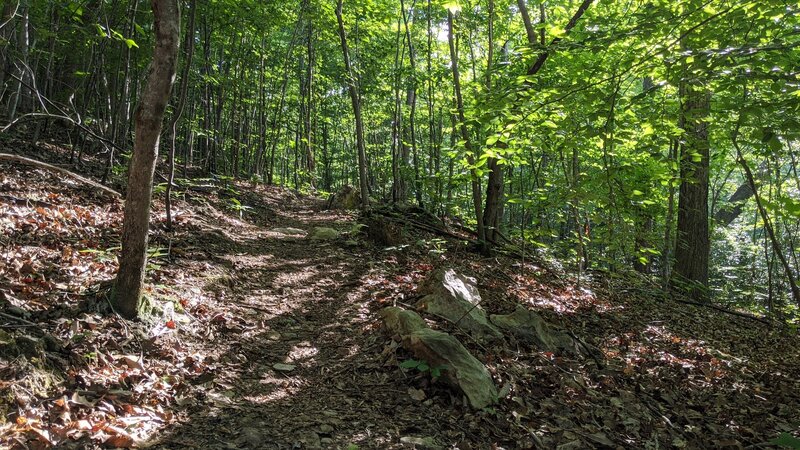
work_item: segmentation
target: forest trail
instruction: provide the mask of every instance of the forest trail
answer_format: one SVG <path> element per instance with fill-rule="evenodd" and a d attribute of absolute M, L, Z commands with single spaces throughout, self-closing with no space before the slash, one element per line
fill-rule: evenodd
<path fill-rule="evenodd" d="M 428 418 L 429 408 L 407 402 L 398 406 L 398 398 L 408 397 L 381 367 L 382 340 L 375 333 L 375 319 L 369 311 L 369 294 L 364 285 L 381 276 L 375 256 L 362 247 L 344 247 L 339 243 L 316 241 L 270 231 L 277 228 L 294 228 L 311 231 L 317 226 L 346 230 L 352 227 L 353 216 L 319 209 L 322 202 L 299 198 L 287 193 L 287 200 L 273 216 L 269 227 L 240 223 L 227 227 L 208 226 L 206 236 L 198 238 L 211 259 L 226 269 L 217 282 L 218 301 L 225 306 L 231 326 L 222 328 L 206 345 L 215 350 L 211 356 L 215 361 L 213 388 L 220 401 L 191 411 L 187 423 L 170 430 L 162 448 L 311 448 L 351 442 L 370 442 L 377 447 L 386 447 L 399 435 L 410 433 L 434 436 L 441 431 Z"/>
<path fill-rule="evenodd" d="M 167 232 L 161 195 L 157 193 L 152 220 L 147 295 L 155 307 L 146 321 L 128 322 L 109 312 L 107 294 L 116 269 L 122 201 L 41 169 L 0 162 L 0 407 L 7 422 L 0 424 L 0 445 L 16 448 L 95 448 L 145 446 L 166 449 L 404 448 L 668 448 L 742 448 L 765 443 L 800 426 L 800 380 L 800 339 L 791 330 L 668 300 L 655 288 L 633 277 L 594 273 L 576 279 L 558 268 L 558 261 L 521 262 L 508 256 L 480 257 L 458 242 L 414 233 L 405 247 L 384 249 L 356 231 L 359 219 L 354 212 L 325 210 L 323 201 L 277 187 L 223 179 L 198 180 L 183 187 L 175 205 L 175 231 Z M 487 313 L 509 313 L 520 303 L 602 351 L 602 361 L 554 355 L 510 338 L 482 346 L 466 338 L 461 341 L 488 369 L 497 387 L 507 392 L 494 407 L 476 412 L 465 404 L 461 395 L 426 375 L 398 367 L 411 357 L 383 332 L 376 312 L 387 305 L 413 305 L 418 284 L 435 268 L 444 266 L 477 278 Z M 321 242 L 275 230 L 289 227 L 310 232 L 318 226 L 340 231 L 340 238 Z M 446 324 L 429 317 L 432 326 L 463 336 Z"/>

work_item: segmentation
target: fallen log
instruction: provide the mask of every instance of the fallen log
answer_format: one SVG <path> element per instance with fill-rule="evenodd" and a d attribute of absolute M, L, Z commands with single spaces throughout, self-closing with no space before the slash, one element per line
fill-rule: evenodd
<path fill-rule="evenodd" d="M 122 195 L 116 191 L 104 185 L 74 173 L 66 169 L 36 160 L 6 153 L 0 153 L 0 161 L 4 160 L 11 161 L 43 169 L 65 175 L 80 182 L 96 188 L 116 198 L 122 198 Z"/>

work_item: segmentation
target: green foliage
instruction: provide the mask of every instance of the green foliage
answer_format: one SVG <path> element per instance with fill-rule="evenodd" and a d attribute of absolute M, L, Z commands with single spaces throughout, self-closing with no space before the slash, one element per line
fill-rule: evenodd
<path fill-rule="evenodd" d="M 403 361 L 400 365 L 401 368 L 406 369 L 415 369 L 421 373 L 425 373 L 429 374 L 432 378 L 436 379 L 440 377 L 443 371 L 447 369 L 447 365 L 434 366 L 433 368 L 428 362 L 409 359 L 410 360 Z"/>
<path fill-rule="evenodd" d="M 800 439 L 797 438 L 787 433 L 782 433 L 779 437 L 771 441 L 770 440 L 770 444 L 779 446 L 785 448 L 796 450 L 800 450 Z"/>

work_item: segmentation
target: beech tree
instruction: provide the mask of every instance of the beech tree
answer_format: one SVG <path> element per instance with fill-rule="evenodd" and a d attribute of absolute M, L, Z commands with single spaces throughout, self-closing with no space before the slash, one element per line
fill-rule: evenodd
<path fill-rule="evenodd" d="M 180 35 L 180 15 L 178 0 L 151 0 L 155 37 L 155 44 L 152 63 L 147 78 L 147 82 L 135 114 L 135 140 L 128 178 L 128 190 L 125 203 L 120 264 L 113 295 L 113 303 L 118 312 L 126 318 L 137 317 L 142 296 L 147 256 L 149 226 L 153 180 L 164 114 L 169 100 L 176 74 Z"/>

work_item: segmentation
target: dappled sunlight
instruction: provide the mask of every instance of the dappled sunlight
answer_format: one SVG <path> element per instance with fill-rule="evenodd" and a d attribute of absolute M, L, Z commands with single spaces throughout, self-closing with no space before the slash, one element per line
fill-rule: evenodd
<path fill-rule="evenodd" d="M 22 424 L 4 425 L 36 439 L 79 439 L 110 443 L 151 439 L 157 449 L 197 445 L 211 435 L 220 446 L 258 447 L 247 442 L 271 442 L 299 446 L 325 439 L 328 446 L 351 443 L 367 448 L 419 444 L 434 436 L 442 447 L 467 442 L 506 442 L 512 435 L 518 448 L 547 448 L 542 442 L 583 442 L 605 447 L 610 442 L 636 447 L 643 442 L 706 442 L 704 434 L 760 436 L 765 427 L 789 426 L 794 411 L 773 405 L 796 397 L 797 386 L 778 371 L 768 348 L 787 344 L 775 337 L 765 342 L 749 328 L 697 310 L 690 312 L 601 283 L 555 276 L 529 266 L 523 272 L 508 258 L 489 264 L 472 254 L 434 254 L 412 247 L 400 252 L 333 242 L 313 243 L 304 238 L 275 238 L 269 230 L 279 225 L 309 230 L 316 225 L 347 229 L 348 214 L 314 212 L 305 200 L 293 200 L 292 209 L 274 215 L 254 197 L 250 204 L 276 222 L 257 225 L 260 219 L 245 212 L 242 219 L 220 221 L 215 215 L 234 214 L 178 202 L 183 211 L 192 211 L 170 237 L 155 229 L 147 295 L 153 309 L 150 323 L 133 325 L 97 311 L 105 305 L 108 286 L 92 287 L 93 280 L 108 280 L 116 269 L 116 249 L 102 249 L 104 227 L 68 251 L 36 245 L 38 239 L 57 243 L 62 234 L 49 234 L 45 224 L 29 242 L 4 255 L 10 262 L 22 257 L 31 261 L 13 265 L 13 288 L 5 298 L 39 318 L 53 315 L 47 331 L 69 344 L 67 379 L 48 382 L 65 388 L 54 397 L 26 408 Z M 520 303 L 582 342 L 581 356 L 544 351 L 507 335 L 499 342 L 478 342 L 456 326 L 425 315 L 429 327 L 453 333 L 487 367 L 497 386 L 508 391 L 490 411 L 470 411 L 461 395 L 425 373 L 398 368 L 412 356 L 383 334 L 375 312 L 388 305 L 416 309 L 421 281 L 443 264 L 475 277 L 484 300 L 479 306 L 488 314 L 507 314 Z M 263 201 L 287 207 L 278 190 Z M 596 346 L 598 355 L 585 354 Z M 62 227 L 80 227 L 71 221 Z M 97 289 L 102 296 L 88 298 Z"/>

